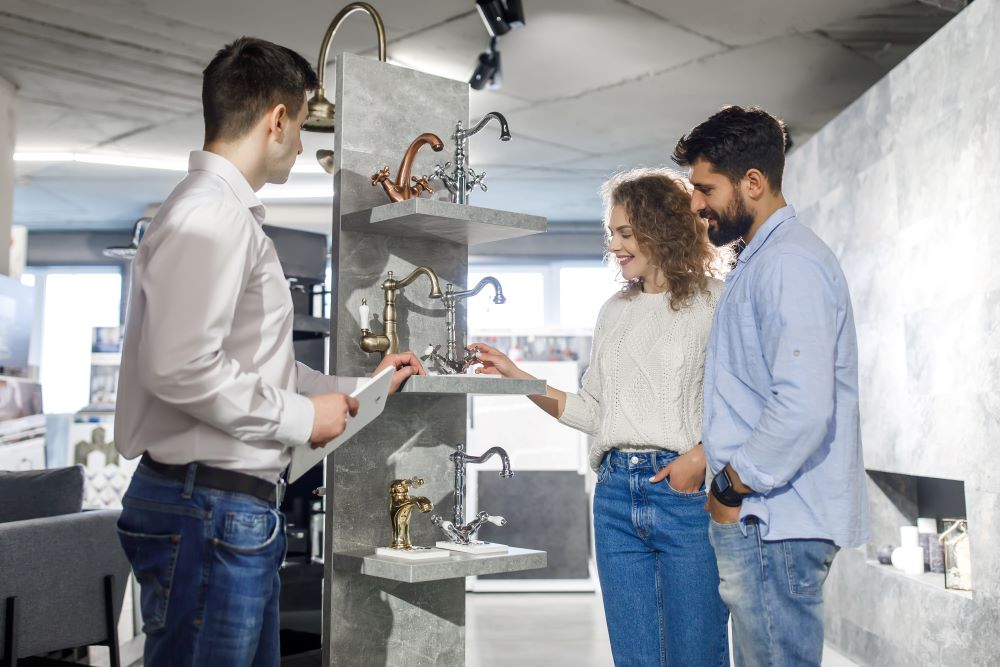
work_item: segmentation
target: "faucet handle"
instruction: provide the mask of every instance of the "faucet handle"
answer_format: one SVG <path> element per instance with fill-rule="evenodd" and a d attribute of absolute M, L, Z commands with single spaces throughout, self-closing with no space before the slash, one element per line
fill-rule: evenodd
<path fill-rule="evenodd" d="M 375 186 L 379 183 L 390 179 L 389 170 L 388 164 L 372 176 L 372 186 Z"/>
<path fill-rule="evenodd" d="M 501 527 L 506 525 L 507 523 L 506 519 L 502 516 L 496 515 L 489 515 L 486 520 L 493 524 Z"/>
<path fill-rule="evenodd" d="M 486 172 L 484 171 L 477 174 L 471 167 L 468 168 L 469 180 L 467 186 L 467 191 L 470 192 L 478 185 L 484 192 L 487 191 L 487 187 L 485 183 Z"/>
<path fill-rule="evenodd" d="M 415 196 L 423 192 L 433 193 L 435 191 L 429 186 L 428 179 L 431 178 L 427 175 L 423 175 L 419 179 L 414 176 L 411 177 L 413 193 Z"/>

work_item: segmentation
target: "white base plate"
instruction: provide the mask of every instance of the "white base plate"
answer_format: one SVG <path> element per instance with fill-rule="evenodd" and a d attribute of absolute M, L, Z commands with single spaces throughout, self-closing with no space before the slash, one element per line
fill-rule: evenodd
<path fill-rule="evenodd" d="M 468 545 L 464 545 L 446 541 L 438 541 L 435 546 L 439 549 L 443 549 L 467 553 L 477 554 L 492 553 L 504 553 L 508 551 L 508 546 L 500 544 L 480 541 L 474 542 Z"/>
<path fill-rule="evenodd" d="M 448 552 L 438 548 L 424 547 L 414 547 L 410 550 L 404 550 L 394 549 L 390 547 L 380 547 L 376 549 L 376 555 L 404 560 L 420 560 L 447 559 L 450 555 Z"/>

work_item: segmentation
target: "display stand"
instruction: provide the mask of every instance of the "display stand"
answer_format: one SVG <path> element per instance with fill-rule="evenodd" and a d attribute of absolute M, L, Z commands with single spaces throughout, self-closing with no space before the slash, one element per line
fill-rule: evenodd
<path fill-rule="evenodd" d="M 383 415 L 327 459 L 323 661 L 328 665 L 460 666 L 465 664 L 465 576 L 545 567 L 545 552 L 512 548 L 508 553 L 483 555 L 451 554 L 447 559 L 413 562 L 375 556 L 376 548 L 387 546 L 391 538 L 387 512 L 387 491 L 392 480 L 420 476 L 427 482 L 419 491 L 434 503 L 436 513 L 447 514 L 453 505 L 453 446 L 466 440 L 467 393 L 532 393 L 544 391 L 544 382 L 486 381 L 460 376 L 413 380 L 413 387 L 391 397 Z M 426 147 L 416 155 L 412 175 L 431 174 L 435 163 L 450 160 L 455 122 L 469 120 L 469 85 L 345 53 L 337 59 L 335 156 L 332 245 L 333 286 L 330 373 L 348 376 L 370 373 L 380 359 L 361 350 L 358 307 L 364 297 L 377 317 L 372 329 L 381 332 L 382 282 L 390 270 L 400 279 L 419 266 L 430 266 L 444 283 L 466 284 L 469 241 L 502 233 L 506 237 L 544 231 L 544 219 L 452 204 L 448 192 L 436 182 L 433 202 L 390 207 L 381 187 L 372 187 L 372 175 L 386 164 L 395 169 L 410 142 L 421 133 L 434 132 L 445 142 L 445 152 L 435 154 Z M 400 349 L 418 351 L 446 340 L 445 310 L 440 300 L 429 298 L 430 284 L 423 277 L 397 293 Z M 415 514 L 409 524 L 414 545 L 431 546 L 444 537 L 425 514 Z M 461 337 L 466 333 L 465 309 L 460 308 L 455 326 Z"/>

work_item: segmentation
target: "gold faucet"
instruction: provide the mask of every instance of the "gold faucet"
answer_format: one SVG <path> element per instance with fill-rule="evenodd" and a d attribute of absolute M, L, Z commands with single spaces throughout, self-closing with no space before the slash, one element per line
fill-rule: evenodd
<path fill-rule="evenodd" d="M 408 200 L 417 196 L 424 191 L 429 193 L 433 192 L 428 183 L 428 176 L 416 177 L 411 177 L 411 168 L 416 154 L 423 145 L 429 144 L 434 152 L 440 152 L 443 148 L 443 142 L 438 136 L 432 133 L 424 133 L 417 137 L 407 148 L 400 165 L 396 180 L 392 181 L 389 174 L 389 168 L 386 164 L 382 169 L 372 176 L 372 187 L 381 182 L 387 195 L 392 202 Z"/>
<path fill-rule="evenodd" d="M 361 311 L 361 320 L 362 326 L 360 343 L 361 349 L 370 354 L 378 351 L 383 356 L 388 353 L 392 354 L 399 352 L 399 343 L 397 331 L 396 291 L 409 285 L 421 275 L 426 275 L 430 281 L 432 288 L 428 298 L 442 298 L 442 293 L 440 289 L 438 276 L 431 268 L 424 266 L 419 266 L 403 280 L 394 279 L 392 270 L 388 272 L 387 277 L 382 284 L 385 304 L 383 314 L 384 334 L 376 334 L 368 329 L 369 319 L 369 309 L 366 298 L 362 300 Z"/>
<path fill-rule="evenodd" d="M 427 513 L 433 509 L 433 504 L 428 498 L 420 496 L 414 497 L 409 496 L 409 488 L 424 485 L 424 480 L 418 476 L 410 479 L 396 479 L 391 482 L 388 491 L 388 510 L 392 535 L 391 548 L 399 550 L 413 550 L 409 529 L 411 515 L 414 508 L 418 508 L 420 512 Z"/>

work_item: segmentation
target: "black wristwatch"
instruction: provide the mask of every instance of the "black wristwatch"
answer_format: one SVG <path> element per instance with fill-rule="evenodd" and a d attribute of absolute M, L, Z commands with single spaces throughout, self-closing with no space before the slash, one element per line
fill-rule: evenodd
<path fill-rule="evenodd" d="M 734 487 L 724 467 L 713 479 L 711 487 L 711 493 L 719 502 L 728 507 L 739 507 L 747 494 L 739 493 Z"/>

